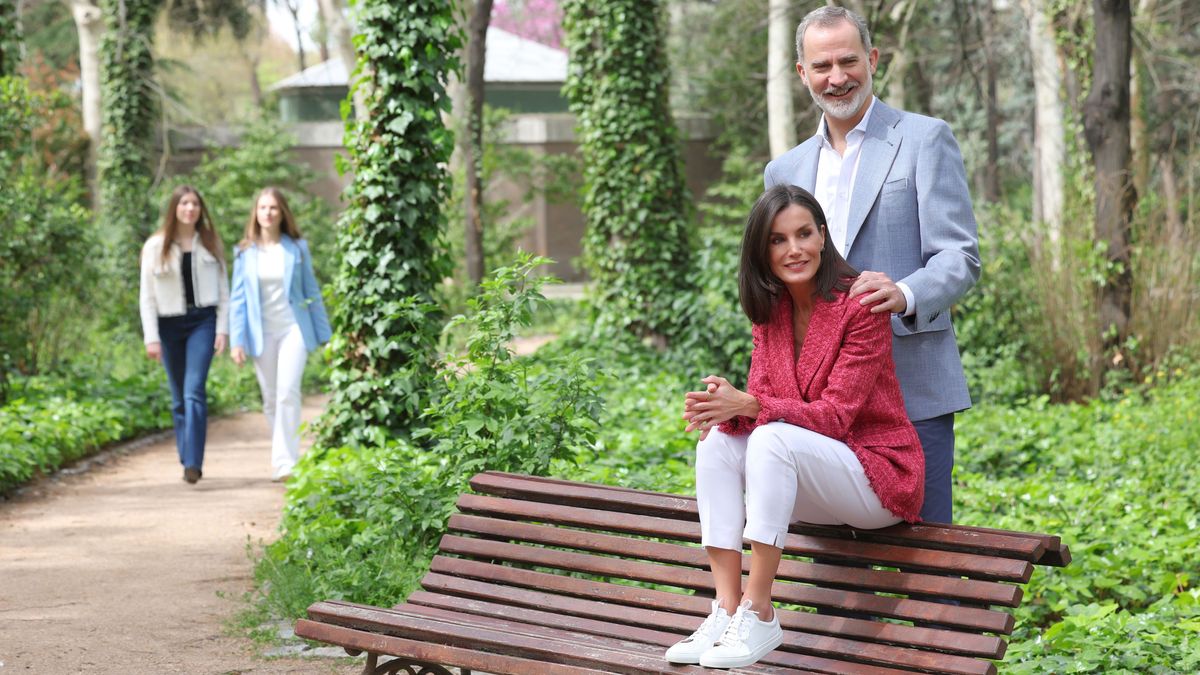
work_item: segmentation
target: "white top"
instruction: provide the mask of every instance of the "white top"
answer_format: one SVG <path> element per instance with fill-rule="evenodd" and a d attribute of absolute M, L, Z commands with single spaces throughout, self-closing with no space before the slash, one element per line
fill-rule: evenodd
<path fill-rule="evenodd" d="M 140 264 L 139 304 L 145 343 L 161 342 L 158 326 L 158 317 L 182 316 L 187 313 L 185 290 L 181 270 L 182 250 L 176 243 L 167 243 L 169 255 L 165 265 L 162 260 L 163 235 L 157 234 L 150 237 L 143 246 Z M 229 289 L 224 264 L 203 246 L 197 232 L 192 239 L 192 276 L 195 305 L 199 307 L 216 306 L 216 333 L 225 335 L 229 333 L 228 321 Z"/>
<path fill-rule="evenodd" d="M 820 145 L 814 196 L 826 214 L 829 235 L 834 245 L 844 258 L 848 258 L 846 247 L 848 235 L 848 217 L 863 144 L 872 110 L 877 99 L 873 95 L 871 101 L 859 123 L 847 133 L 845 154 L 839 154 L 830 142 L 825 116 L 821 118 L 818 133 Z M 915 313 L 914 296 L 906 283 L 896 281 L 897 286 L 905 296 L 907 306 L 904 315 L 908 316 Z"/>
<path fill-rule="evenodd" d="M 259 244 L 258 249 L 257 261 L 260 295 L 260 301 L 264 333 L 278 334 L 287 330 L 296 322 L 289 302 L 287 290 L 284 285 L 285 263 L 285 253 L 282 245 L 277 244 Z"/>

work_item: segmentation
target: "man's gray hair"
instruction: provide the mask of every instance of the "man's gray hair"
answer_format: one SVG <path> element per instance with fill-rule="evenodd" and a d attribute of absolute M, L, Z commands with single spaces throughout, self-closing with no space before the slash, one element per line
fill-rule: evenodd
<path fill-rule="evenodd" d="M 798 62 L 804 63 L 803 44 L 803 38 L 806 31 L 811 25 L 815 25 L 827 28 L 845 21 L 852 23 L 857 29 L 865 51 L 869 52 L 872 48 L 869 30 L 865 19 L 856 13 L 844 7 L 836 6 L 822 6 L 808 13 L 799 24 L 796 31 L 796 49 Z"/>

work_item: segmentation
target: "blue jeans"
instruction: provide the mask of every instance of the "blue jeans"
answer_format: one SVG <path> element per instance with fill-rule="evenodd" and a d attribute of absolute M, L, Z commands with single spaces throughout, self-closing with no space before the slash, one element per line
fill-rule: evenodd
<path fill-rule="evenodd" d="M 162 358 L 172 396 L 172 413 L 178 453 L 182 465 L 186 468 L 202 468 L 206 438 L 207 412 L 206 381 L 214 353 L 216 318 L 215 307 L 190 309 L 186 315 L 175 317 L 159 317 L 159 324 Z"/>

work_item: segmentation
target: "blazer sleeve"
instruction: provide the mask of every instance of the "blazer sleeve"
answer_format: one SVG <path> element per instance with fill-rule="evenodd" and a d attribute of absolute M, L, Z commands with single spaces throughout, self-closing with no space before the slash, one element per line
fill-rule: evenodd
<path fill-rule="evenodd" d="M 315 277 L 310 250 L 307 241 L 301 239 L 299 243 L 302 253 L 303 263 L 302 280 L 302 290 L 307 303 L 317 342 L 323 344 L 330 340 L 332 333 L 327 313 L 324 305 L 320 287 Z"/>
<path fill-rule="evenodd" d="M 230 347 L 248 350 L 247 337 L 245 332 L 247 311 L 246 302 L 246 287 L 244 279 L 244 251 L 239 249 L 235 254 L 229 303 L 229 325 Z"/>
<path fill-rule="evenodd" d="M 222 259 L 221 264 L 221 272 L 218 278 L 218 301 L 216 321 L 216 334 L 229 335 L 229 320 L 230 290 L 228 274 L 228 269 Z"/>
<path fill-rule="evenodd" d="M 754 324 L 752 330 L 753 347 L 746 392 L 760 399 L 770 391 L 765 362 L 765 326 Z M 736 416 L 717 426 L 719 430 L 730 435 L 748 435 L 759 423 L 753 418 L 742 416 Z"/>
<path fill-rule="evenodd" d="M 915 332 L 926 330 L 931 322 L 955 303 L 978 281 L 981 268 L 976 224 L 959 147 L 948 125 L 938 119 L 930 134 L 925 135 L 919 146 L 915 173 L 919 227 L 924 266 L 902 279 L 914 295 L 915 314 L 903 318 L 904 325 Z"/>
<path fill-rule="evenodd" d="M 147 240 L 143 247 L 140 259 L 139 309 L 143 331 L 145 345 L 161 341 L 158 325 L 157 301 L 154 288 L 153 267 L 154 263 L 153 259 L 151 241 Z"/>
<path fill-rule="evenodd" d="M 779 420 L 805 428 L 835 439 L 845 441 L 853 423 L 875 387 L 881 373 L 890 363 L 891 338 L 890 319 L 887 313 L 872 314 L 867 307 L 854 303 L 854 313 L 847 325 L 834 363 L 825 386 L 818 398 L 810 402 L 791 398 L 778 398 L 767 395 L 757 395 L 761 409 L 756 422 L 756 426 Z"/>

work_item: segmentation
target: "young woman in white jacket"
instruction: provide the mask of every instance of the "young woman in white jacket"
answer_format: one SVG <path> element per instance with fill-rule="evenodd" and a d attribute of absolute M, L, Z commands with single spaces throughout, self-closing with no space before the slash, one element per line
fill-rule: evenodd
<path fill-rule="evenodd" d="M 213 356 L 222 352 L 227 342 L 229 293 L 223 245 L 201 196 L 195 188 L 185 185 L 175 189 L 164 212 L 161 227 L 144 244 L 141 256 L 140 293 L 140 311 L 147 357 L 163 362 L 172 396 L 172 412 L 177 448 L 185 482 L 194 484 L 201 478 L 207 427 L 206 381 Z"/>
<path fill-rule="evenodd" d="M 289 476 L 299 457 L 299 435 L 301 404 L 301 381 L 308 354 L 330 339 L 331 331 L 320 289 L 314 274 L 311 255 L 284 196 L 277 188 L 267 187 L 258 193 L 234 261 L 231 300 L 231 356 L 240 367 L 248 355 L 252 356 L 272 437 L 272 480 L 282 480 Z"/>

